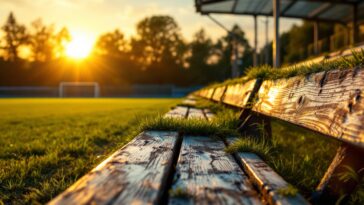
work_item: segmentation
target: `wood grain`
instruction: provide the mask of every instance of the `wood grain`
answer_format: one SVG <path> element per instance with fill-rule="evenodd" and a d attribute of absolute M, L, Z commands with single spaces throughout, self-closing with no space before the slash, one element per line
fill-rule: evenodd
<path fill-rule="evenodd" d="M 334 202 L 344 195 L 350 195 L 358 185 L 358 181 L 352 180 L 344 181 L 340 179 L 340 175 L 348 172 L 347 166 L 348 167 L 357 174 L 358 179 L 361 179 L 364 175 L 362 171 L 364 167 L 364 160 L 359 156 L 364 156 L 364 150 L 358 147 L 351 146 L 347 144 L 342 144 L 338 149 L 336 154 L 333 160 L 325 174 L 320 183 L 316 189 L 316 195 L 325 200 Z"/>
<path fill-rule="evenodd" d="M 207 94 L 206 98 L 211 99 L 214 94 L 215 90 L 215 88 L 210 88 L 207 90 Z"/>
<path fill-rule="evenodd" d="M 203 110 L 201 109 L 193 108 L 189 108 L 188 115 L 188 117 L 186 118 L 191 119 L 207 119 L 204 114 Z"/>
<path fill-rule="evenodd" d="M 304 77 L 296 77 L 272 81 L 264 81 L 258 93 L 259 99 L 253 108 L 254 111 L 288 121 L 295 124 L 300 125 L 363 148 L 364 146 L 364 103 L 363 99 L 364 79 L 364 69 L 350 69 L 346 70 L 336 70 L 314 74 Z"/>
<path fill-rule="evenodd" d="M 279 194 L 279 190 L 286 188 L 290 185 L 256 154 L 247 152 L 239 152 L 234 154 L 239 163 L 240 163 L 252 182 L 259 190 L 269 204 L 309 204 L 299 193 L 294 196 L 284 196 Z M 234 142 L 237 138 L 227 137 L 227 143 L 230 144 Z"/>
<path fill-rule="evenodd" d="M 239 84 L 229 85 L 226 90 L 223 100 L 223 103 L 242 108 L 246 106 L 249 99 L 252 91 L 257 81 L 255 80 L 251 80 L 244 84 Z"/>
<path fill-rule="evenodd" d="M 165 118 L 169 118 L 167 117 L 174 118 L 186 118 L 188 111 L 188 107 L 182 106 L 178 106 L 172 109 L 164 115 Z"/>
<path fill-rule="evenodd" d="M 205 92 L 205 89 L 202 89 L 197 91 L 193 94 L 199 97 L 203 97 L 203 93 Z"/>
<path fill-rule="evenodd" d="M 205 136 L 185 136 L 183 140 L 180 154 L 177 165 L 177 171 L 175 175 L 175 181 L 170 192 L 170 199 L 169 204 L 261 204 L 259 197 L 247 178 L 234 160 L 231 155 L 226 154 L 223 150 L 225 146 L 223 142 L 219 140 L 215 140 Z"/>
<path fill-rule="evenodd" d="M 226 86 L 223 86 L 215 88 L 214 94 L 213 95 L 211 99 L 214 101 L 219 102 L 221 101 L 223 97 L 226 90 Z"/>
<path fill-rule="evenodd" d="M 77 204 L 150 204 L 154 203 L 158 204 L 162 195 L 161 191 L 165 189 L 166 185 L 167 176 L 170 172 L 172 168 L 172 158 L 178 142 L 177 138 L 178 134 L 175 132 L 157 132 L 149 131 L 142 133 L 121 149 L 116 152 L 106 160 L 53 200 L 48 204 L 62 204 L 64 205 Z"/>

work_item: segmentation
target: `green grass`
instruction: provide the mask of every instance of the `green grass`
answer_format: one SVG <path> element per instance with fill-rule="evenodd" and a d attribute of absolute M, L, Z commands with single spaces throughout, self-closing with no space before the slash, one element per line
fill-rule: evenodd
<path fill-rule="evenodd" d="M 290 183 L 299 189 L 301 193 L 308 197 L 313 192 L 323 176 L 332 160 L 340 143 L 336 141 L 312 132 L 300 127 L 276 120 L 271 120 L 272 132 L 272 138 L 270 141 L 254 139 L 248 136 L 242 137 L 237 141 L 229 146 L 226 151 L 230 153 L 235 152 L 252 152 L 257 154 L 264 159 L 267 163 Z"/>
<path fill-rule="evenodd" d="M 177 131 L 183 134 L 196 135 L 205 135 L 217 137 L 238 136 L 239 134 L 235 129 L 238 125 L 238 121 L 236 121 L 238 114 L 231 110 L 225 109 L 216 113 L 215 118 L 211 121 L 196 119 L 191 119 L 165 118 L 161 115 L 156 117 L 146 118 L 140 124 L 139 130 L 152 130 Z"/>
<path fill-rule="evenodd" d="M 53 197 L 60 193 L 117 149 L 134 137 L 140 122 L 147 118 L 166 112 L 172 106 L 178 103 L 179 99 L 0 99 L 0 202 L 0 203 L 13 204 L 45 203 Z"/>
<path fill-rule="evenodd" d="M 328 60 L 318 63 L 311 63 L 295 65 L 287 66 L 279 68 L 274 68 L 270 66 L 266 65 L 256 67 L 252 67 L 247 70 L 242 77 L 238 78 L 232 79 L 227 80 L 221 83 L 215 83 L 208 86 L 202 89 L 208 88 L 219 87 L 225 85 L 240 83 L 244 83 L 250 80 L 254 79 L 269 80 L 273 80 L 292 77 L 297 76 L 305 76 L 314 73 L 323 72 L 321 71 L 337 70 L 335 69 L 341 70 L 357 68 L 362 68 L 364 65 L 364 49 L 359 52 L 352 51 L 353 56 L 347 57 L 343 57 L 333 60 Z"/>
<path fill-rule="evenodd" d="M 238 141 L 228 147 L 226 151 L 230 153 L 239 151 L 244 152 L 252 152 L 257 154 L 263 158 L 266 162 L 294 187 L 289 187 L 281 192 L 288 195 L 295 192 L 295 186 L 304 196 L 309 197 L 323 176 L 332 160 L 340 144 L 339 142 L 312 132 L 297 126 L 277 120 L 271 120 L 272 132 L 272 139 L 268 141 L 254 138 L 247 136 L 241 136 Z M 218 136 L 222 135 L 227 136 L 227 133 L 233 133 L 237 127 L 238 123 L 238 112 L 226 108 L 222 105 L 198 98 L 197 103 L 197 107 L 208 108 L 213 104 L 212 108 L 217 111 L 216 122 L 218 126 L 214 127 L 212 126 L 209 134 Z M 224 128 L 223 121 L 228 121 L 231 126 L 225 126 L 225 133 L 220 133 L 218 127 Z M 208 127 L 201 130 L 196 129 L 193 133 L 204 132 L 208 132 Z M 179 125 L 179 129 L 188 130 L 188 127 L 183 128 L 183 125 Z"/>
<path fill-rule="evenodd" d="M 288 186 L 277 190 L 278 194 L 285 196 L 294 196 L 298 193 L 298 189 L 292 186 L 293 185 L 288 185 Z"/>

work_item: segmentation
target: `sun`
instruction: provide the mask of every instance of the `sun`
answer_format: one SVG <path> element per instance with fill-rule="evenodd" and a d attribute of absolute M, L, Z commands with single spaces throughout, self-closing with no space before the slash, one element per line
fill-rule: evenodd
<path fill-rule="evenodd" d="M 72 35 L 72 39 L 66 46 L 66 55 L 71 58 L 78 59 L 83 59 L 89 56 L 93 47 L 94 42 L 93 41 L 91 38 L 84 34 L 77 33 Z"/>

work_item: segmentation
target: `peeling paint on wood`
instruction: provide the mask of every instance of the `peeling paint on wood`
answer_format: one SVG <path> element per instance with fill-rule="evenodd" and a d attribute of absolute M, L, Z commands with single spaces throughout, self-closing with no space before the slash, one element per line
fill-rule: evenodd
<path fill-rule="evenodd" d="M 251 80 L 244 84 L 239 84 L 229 85 L 226 90 L 223 100 L 223 103 L 238 107 L 245 107 L 255 86 L 257 80 Z"/>
<path fill-rule="evenodd" d="M 258 193 L 254 190 L 247 177 L 242 171 L 231 155 L 226 154 L 223 150 L 225 146 L 223 142 L 219 140 L 215 140 L 205 136 L 200 137 L 196 136 L 185 136 L 182 145 L 177 166 L 177 170 L 174 183 L 170 192 L 170 197 L 169 204 L 261 204 Z"/>
<path fill-rule="evenodd" d="M 164 115 L 164 117 L 169 118 L 167 117 L 174 118 L 186 118 L 188 111 L 189 108 L 187 107 L 182 106 L 178 106 L 174 108 Z"/>
<path fill-rule="evenodd" d="M 63 205 L 80 204 L 146 204 L 159 203 L 163 191 L 166 187 L 167 176 L 172 168 L 172 158 L 178 142 L 177 138 L 178 134 L 175 132 L 161 132 L 149 131 L 142 133 L 121 149 L 116 152 L 106 160 L 49 203 L 50 204 L 61 204 Z"/>
<path fill-rule="evenodd" d="M 270 116 L 276 117 L 311 129 L 336 138 L 360 147 L 364 148 L 364 100 L 362 100 L 364 87 L 364 69 L 349 69 L 347 70 L 336 70 L 314 74 L 304 77 L 295 77 L 287 79 L 282 79 L 274 81 L 264 81 L 258 94 L 259 98 L 258 102 L 254 105 L 253 110 L 264 114 Z"/>

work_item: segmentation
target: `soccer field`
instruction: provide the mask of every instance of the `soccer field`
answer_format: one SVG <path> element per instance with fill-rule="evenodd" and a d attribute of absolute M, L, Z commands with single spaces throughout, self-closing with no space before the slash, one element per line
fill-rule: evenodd
<path fill-rule="evenodd" d="M 9 202 L 13 204 L 19 204 L 37 202 L 44 203 L 66 188 L 104 159 L 114 151 L 130 140 L 134 136 L 134 132 L 141 119 L 148 117 L 152 117 L 165 112 L 172 106 L 178 103 L 180 99 L 0 99 L 0 202 Z"/>

